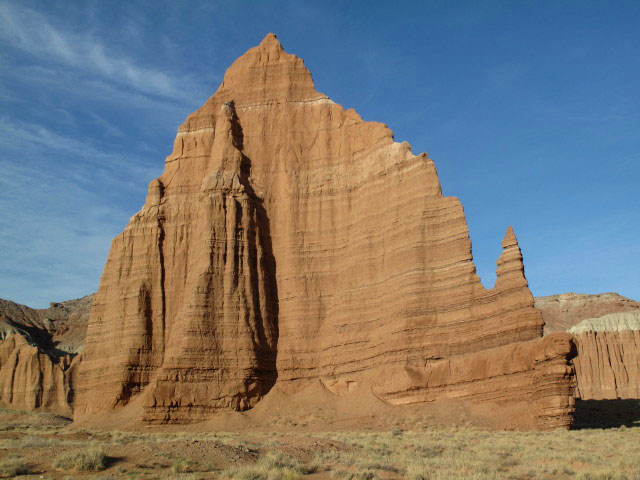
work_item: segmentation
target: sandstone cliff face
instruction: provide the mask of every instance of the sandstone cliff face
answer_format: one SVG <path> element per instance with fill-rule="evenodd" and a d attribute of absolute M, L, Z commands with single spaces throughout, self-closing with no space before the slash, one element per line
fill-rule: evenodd
<path fill-rule="evenodd" d="M 426 154 L 414 155 L 407 143 L 394 143 L 392 133 L 384 124 L 363 121 L 355 111 L 344 109 L 316 90 L 302 60 L 285 52 L 272 34 L 231 65 L 219 90 L 181 125 L 163 174 L 151 183 L 145 205 L 113 242 L 91 313 L 74 414 L 79 419 L 128 404 L 138 393 L 143 396 L 145 422 L 195 422 L 218 410 L 252 408 L 276 383 L 284 393 L 293 393 L 319 380 L 337 396 L 358 385 L 369 385 L 380 398 L 390 403 L 422 402 L 449 396 L 484 402 L 529 402 L 532 425 L 542 428 L 570 425 L 572 408 L 571 341 L 566 334 L 542 341 L 543 318 L 536 309 L 524 275 L 521 253 L 511 227 L 506 232 L 495 288 L 486 290 L 476 275 L 464 213 L 457 197 L 443 197 L 434 163 Z"/>
<path fill-rule="evenodd" d="M 73 358 L 69 355 L 57 358 L 41 352 L 37 346 L 29 344 L 23 336 L 16 334 L 7 338 L 0 343 L 0 405 L 23 410 L 32 410 L 39 409 L 64 415 L 71 415 L 72 408 L 75 374 L 80 361 L 79 357 Z"/>
<path fill-rule="evenodd" d="M 535 298 L 535 307 L 541 311 L 545 322 L 544 335 L 555 332 L 566 331 L 583 320 L 591 318 L 596 318 L 611 313 L 640 311 L 640 303 L 615 293 L 605 293 L 592 295 L 571 293 L 562 294 Z"/>
<path fill-rule="evenodd" d="M 91 299 L 91 295 L 81 299 L 52 304 L 48 309 L 34 309 L 5 300 L 0 299 L 0 405 L 7 407 L 21 409 L 39 409 L 70 416 L 72 409 L 76 372 L 81 360 L 77 353 L 82 349 Z"/>
<path fill-rule="evenodd" d="M 584 400 L 620 399 L 640 398 L 640 312 L 611 313 L 598 318 L 586 319 L 569 330 L 573 335 L 579 354 L 574 360 L 577 384 L 576 395 Z"/>
<path fill-rule="evenodd" d="M 374 387 L 374 392 L 380 395 L 390 403 L 396 405 L 427 402 L 443 398 L 457 398 L 480 402 L 494 402 L 500 405 L 519 399 L 529 405 L 534 427 L 548 429 L 571 426 L 566 410 L 574 408 L 573 366 L 569 365 L 566 359 L 572 355 L 574 346 L 569 335 L 560 333 L 548 336 L 542 342 L 537 339 L 465 355 L 456 356 L 431 363 L 423 367 L 407 366 L 389 368 L 380 383 Z"/>

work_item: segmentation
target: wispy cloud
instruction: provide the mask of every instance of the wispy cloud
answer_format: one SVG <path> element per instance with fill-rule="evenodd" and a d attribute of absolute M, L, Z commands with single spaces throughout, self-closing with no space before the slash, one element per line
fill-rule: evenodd
<path fill-rule="evenodd" d="M 0 0 L 0 103 L 0 224 L 6 228 L 0 228 L 0 297 L 40 307 L 53 300 L 77 297 L 96 289 L 111 240 L 126 224 L 131 215 L 142 205 L 148 182 L 162 172 L 164 154 L 169 154 L 176 125 L 205 99 L 209 89 L 191 73 L 172 73 L 165 65 L 176 61 L 167 54 L 148 56 L 149 30 L 139 28 L 134 20 L 128 27 L 127 41 L 113 44 L 112 32 L 79 27 L 80 23 L 55 15 L 27 8 L 19 3 Z M 88 9 L 86 25 L 93 25 L 91 18 L 94 9 Z"/>
<path fill-rule="evenodd" d="M 111 184 L 118 189 L 136 188 L 158 175 L 162 166 L 162 161 L 146 161 L 137 154 L 137 161 L 131 161 L 131 154 L 127 155 L 105 150 L 96 145 L 90 140 L 62 135 L 40 124 L 20 122 L 4 117 L 0 117 L 0 143 L 3 147 L 3 154 L 10 157 L 0 161 L 6 171 L 19 166 L 22 170 L 28 166 L 34 170 L 68 167 L 57 181 L 62 182 L 68 181 L 87 185 L 96 184 L 96 178 L 100 178 L 101 184 Z M 21 158 L 20 166 L 14 159 Z M 5 175 L 2 181 L 8 181 Z"/>
<path fill-rule="evenodd" d="M 2 223 L 6 228 L 0 229 L 0 249 L 2 256 L 0 267 L 0 297 L 7 298 L 36 307 L 45 307 L 49 301 L 81 296 L 95 291 L 111 239 L 122 227 L 131 213 L 111 202 L 105 202 L 103 196 L 64 178 L 54 169 L 45 170 L 26 166 L 3 170 L 0 199 Z"/>
<path fill-rule="evenodd" d="M 192 96 L 194 90 L 200 90 L 200 86 L 187 76 L 175 77 L 153 68 L 141 66 L 134 59 L 110 50 L 101 40 L 86 32 L 74 31 L 53 25 L 47 18 L 34 10 L 23 8 L 3 2 L 0 6 L 0 39 L 11 46 L 45 61 L 52 61 L 99 76 L 113 82 L 143 93 L 176 99 L 184 99 Z"/>
<path fill-rule="evenodd" d="M 145 122 L 129 122 L 129 127 L 150 128 L 157 134 L 159 129 L 171 128 L 165 133 L 174 133 L 177 125 L 192 111 L 206 99 L 206 95 L 192 92 L 192 98 L 176 102 L 173 98 L 153 96 L 131 89 L 124 89 L 104 78 L 95 76 L 80 79 L 76 73 L 62 69 L 45 68 L 39 65 L 18 65 L 7 70 L 3 78 L 0 78 L 0 100 L 10 102 L 17 107 L 17 112 L 24 112 L 36 118 L 48 115 L 53 108 L 67 108 L 75 115 L 104 107 L 111 111 L 143 118 Z M 102 117 L 110 126 L 104 125 L 103 133 L 113 132 L 120 127 L 108 119 Z"/>
<path fill-rule="evenodd" d="M 120 129 L 114 126 L 99 115 L 93 112 L 88 112 L 89 117 L 91 118 L 93 123 L 98 126 L 105 131 L 108 136 L 115 137 L 120 139 L 125 138 L 124 132 Z"/>
<path fill-rule="evenodd" d="M 39 307 L 46 306 L 48 301 L 80 296 L 96 289 L 110 241 L 121 230 L 129 218 L 142 203 L 147 182 L 160 172 L 160 161 L 155 172 L 148 161 L 132 161 L 126 156 L 104 151 L 87 139 L 72 138 L 35 123 L 17 123 L 0 117 L 0 143 L 3 147 L 3 156 L 0 160 L 0 224 L 9 227 L 0 229 L 0 296 Z"/>

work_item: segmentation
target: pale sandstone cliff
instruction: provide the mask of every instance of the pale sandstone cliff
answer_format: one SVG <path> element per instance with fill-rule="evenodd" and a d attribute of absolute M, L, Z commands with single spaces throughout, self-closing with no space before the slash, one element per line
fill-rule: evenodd
<path fill-rule="evenodd" d="M 640 312 L 624 312 L 605 315 L 601 317 L 584 320 L 570 329 L 578 350 L 578 355 L 574 360 L 577 383 L 577 396 L 584 400 L 620 399 L 640 398 Z"/>
<path fill-rule="evenodd" d="M 566 427 L 571 423 L 573 371 L 568 362 L 572 347 L 568 333 L 541 339 L 543 324 L 524 277 L 521 253 L 511 227 L 506 231 L 495 288 L 486 290 L 476 275 L 464 212 L 457 197 L 443 197 L 434 163 L 426 154 L 414 155 L 407 143 L 394 143 L 392 133 L 384 124 L 364 121 L 352 110 L 345 110 L 317 91 L 302 60 L 285 52 L 273 34 L 232 64 L 217 92 L 179 128 L 172 154 L 167 157 L 164 173 L 150 184 L 145 205 L 112 244 L 90 319 L 75 408 L 76 420 L 124 406 L 141 394 L 144 422 L 194 422 L 222 409 L 247 409 L 255 405 L 275 384 L 289 395 L 319 380 L 337 396 L 356 386 L 367 385 L 387 403 L 425 402 L 433 398 L 459 397 L 472 401 L 506 403 L 524 402 L 523 414 L 534 428 Z"/>
<path fill-rule="evenodd" d="M 40 409 L 66 415 L 71 415 L 74 391 L 75 375 L 81 360 L 77 353 L 82 350 L 91 300 L 91 295 L 81 299 L 51 304 L 48 309 L 35 309 L 9 301 L 0 299 L 0 405 L 20 409 Z"/>

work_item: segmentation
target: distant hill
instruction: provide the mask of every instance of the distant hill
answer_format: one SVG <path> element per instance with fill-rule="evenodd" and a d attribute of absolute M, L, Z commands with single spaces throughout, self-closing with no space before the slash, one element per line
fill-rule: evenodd
<path fill-rule="evenodd" d="M 541 310 L 545 322 L 544 335 L 555 332 L 566 331 L 583 320 L 590 318 L 595 318 L 612 313 L 640 311 L 640 303 L 615 293 L 590 294 L 567 293 L 535 298 L 535 307 Z"/>
<path fill-rule="evenodd" d="M 4 340 L 12 333 L 18 333 L 26 337 L 29 342 L 37 346 L 43 352 L 56 357 L 68 354 L 78 354 L 84 346 L 90 308 L 93 295 L 89 295 L 78 299 L 51 303 L 49 308 L 43 309 L 36 309 L 7 300 L 0 299 L 0 334 Z"/>

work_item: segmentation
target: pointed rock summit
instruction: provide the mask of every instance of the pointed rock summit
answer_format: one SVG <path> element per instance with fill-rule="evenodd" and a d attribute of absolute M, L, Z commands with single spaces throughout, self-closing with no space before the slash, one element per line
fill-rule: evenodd
<path fill-rule="evenodd" d="M 502 244 L 503 251 L 497 262 L 497 286 L 501 286 L 506 285 L 511 287 L 517 285 L 528 286 L 524 273 L 523 257 L 515 234 L 512 226 L 508 226 Z M 530 292 L 526 302 L 534 302 Z"/>
<path fill-rule="evenodd" d="M 279 50 L 283 50 L 282 46 L 277 37 L 276 34 L 269 32 L 263 39 L 258 46 L 267 48 L 271 46 L 276 46 Z"/>
<path fill-rule="evenodd" d="M 222 104 L 232 100 L 239 109 L 258 108 L 268 105 L 295 102 L 311 102 L 328 98 L 315 91 L 313 80 L 303 61 L 296 56 L 285 52 L 274 34 L 268 34 L 259 45 L 249 50 L 232 64 L 225 74 L 222 84 L 216 93 L 197 111 L 189 116 L 178 131 L 184 132 L 196 129 L 214 127 L 213 119 Z"/>
<path fill-rule="evenodd" d="M 505 249 L 509 247 L 518 247 L 518 242 L 516 237 L 512 226 L 509 226 L 505 232 L 505 236 L 501 244 L 502 248 Z"/>
<path fill-rule="evenodd" d="M 434 163 L 426 154 L 414 155 L 407 143 L 394 143 L 392 132 L 382 123 L 368 122 L 316 91 L 310 74 L 301 59 L 284 51 L 274 34 L 270 34 L 231 65 L 218 91 L 180 126 L 163 174 L 150 184 L 146 204 L 113 241 L 91 313 L 74 408 L 75 419 L 87 422 L 107 412 L 151 423 L 186 423 L 204 420 L 218 411 L 251 409 L 275 390 L 287 396 L 318 385 L 334 396 L 351 395 L 354 388 L 365 388 L 390 405 L 420 404 L 450 398 L 521 414 L 517 417 L 499 414 L 498 425 L 537 428 L 569 427 L 572 417 L 572 370 L 567 361 L 572 347 L 569 334 L 541 338 L 543 324 L 524 279 L 521 254 L 511 228 L 504 239 L 496 289 L 485 290 L 476 274 L 463 209 L 457 198 L 443 196 Z"/>

